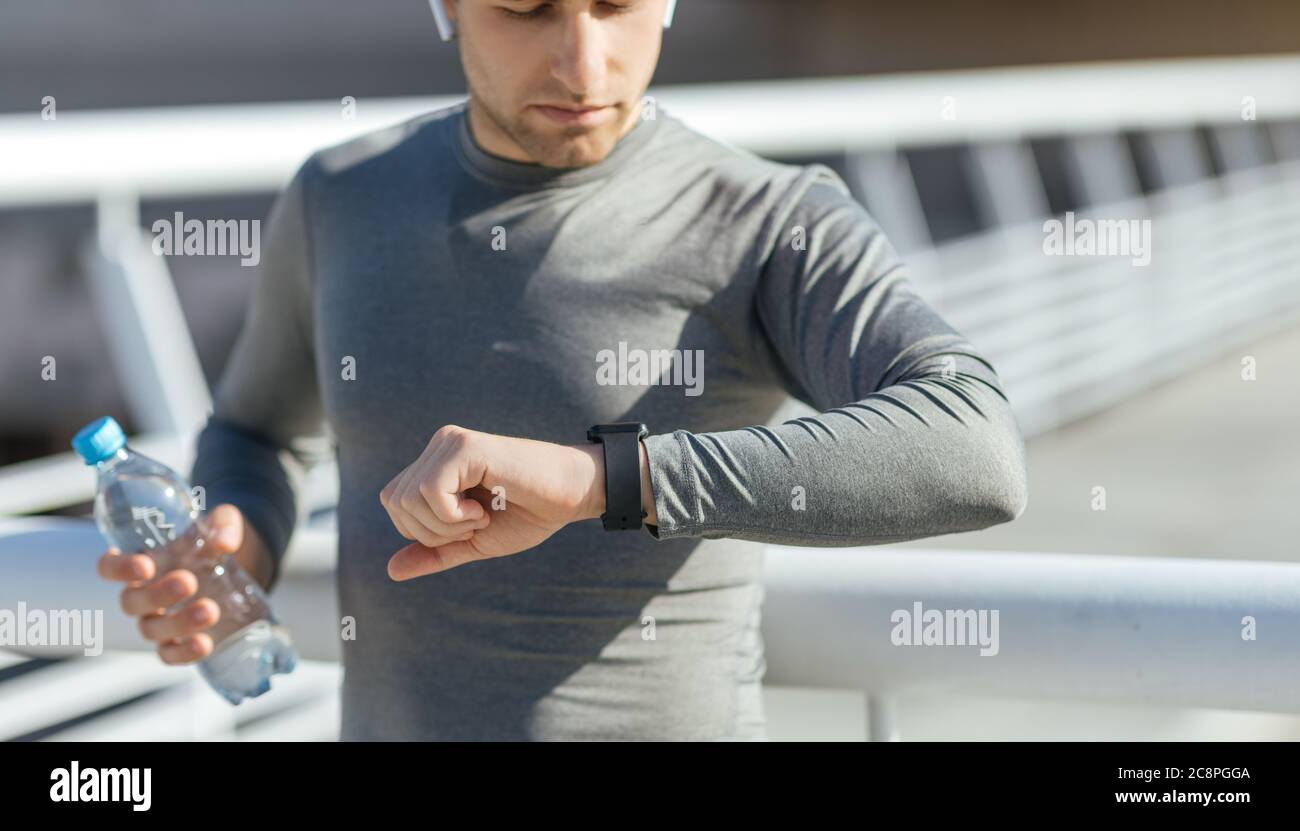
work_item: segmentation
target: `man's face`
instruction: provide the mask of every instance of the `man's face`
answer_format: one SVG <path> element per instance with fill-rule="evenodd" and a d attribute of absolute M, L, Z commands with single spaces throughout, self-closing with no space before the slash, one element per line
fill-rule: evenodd
<path fill-rule="evenodd" d="M 601 161 L 634 123 L 659 57 L 666 0 L 550 0 L 458 0 L 447 7 L 456 20 L 460 53 L 471 96 L 471 125 L 483 149 L 512 159 L 563 168 L 581 167 Z"/>

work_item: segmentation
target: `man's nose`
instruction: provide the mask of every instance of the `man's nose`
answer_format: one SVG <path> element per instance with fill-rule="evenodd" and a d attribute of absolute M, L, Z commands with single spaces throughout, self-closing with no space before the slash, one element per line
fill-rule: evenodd
<path fill-rule="evenodd" d="M 552 60 L 552 74 L 575 96 L 585 97 L 600 91 L 606 69 L 606 45 L 600 23 L 589 13 L 584 12 L 566 16 L 562 24 L 559 42 Z"/>

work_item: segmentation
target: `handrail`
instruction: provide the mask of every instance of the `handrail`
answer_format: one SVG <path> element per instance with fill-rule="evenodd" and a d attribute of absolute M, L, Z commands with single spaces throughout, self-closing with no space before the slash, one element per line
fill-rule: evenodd
<path fill-rule="evenodd" d="M 0 467 L 0 516 L 46 512 L 93 500 L 95 491 L 95 474 L 75 452 L 62 453 Z M 187 465 L 191 455 L 188 445 L 192 444 L 192 438 L 163 434 L 140 434 L 128 440 L 133 448 L 178 470 Z"/>
<path fill-rule="evenodd" d="M 1300 563 L 877 547 L 841 549 L 772 547 L 766 549 L 762 632 L 766 647 L 766 683 L 859 690 L 888 697 L 935 692 L 1026 698 L 1058 698 L 1134 704 L 1300 713 Z M 94 561 L 101 547 L 93 525 L 83 520 L 34 518 L 0 521 L 0 608 L 14 608 L 21 599 L 29 608 L 104 609 L 107 649 L 147 650 L 133 622 L 118 610 L 115 586 L 95 576 Z M 285 575 L 273 598 L 278 615 L 288 624 L 304 659 L 338 660 L 339 641 L 329 533 L 296 542 L 326 552 L 325 559 L 289 555 Z M 977 646 L 898 646 L 891 641 L 897 612 L 914 610 L 917 602 L 926 610 L 997 610 L 996 654 L 981 655 Z M 26 649 L 32 654 L 68 654 L 68 648 Z"/>
<path fill-rule="evenodd" d="M 1128 704 L 1300 713 L 1300 563 L 913 548 L 845 549 L 769 547 L 765 569 L 764 637 L 768 656 L 767 682 L 870 691 L 892 697 L 917 692 L 1085 700 Z M 982 657 L 975 646 L 894 646 L 892 615 L 920 603 L 925 610 L 999 610 L 998 654 Z"/>
<path fill-rule="evenodd" d="M 686 122 L 721 141 L 770 155 L 811 156 L 882 148 L 1185 126 L 1196 123 L 1240 122 L 1245 97 L 1254 98 L 1260 119 L 1300 118 L 1300 55 L 1269 56 L 1138 61 L 662 87 L 651 88 L 649 96 Z M 276 191 L 288 181 L 296 167 L 314 150 L 457 102 L 458 96 L 360 99 L 349 121 L 341 102 L 293 102 L 101 111 L 61 110 L 54 121 L 42 121 L 39 114 L 0 116 L 0 158 L 14 163 L 0 165 L 0 207 L 91 202 L 107 192 L 126 190 L 142 198 Z M 950 98 L 954 118 L 942 117 Z"/>

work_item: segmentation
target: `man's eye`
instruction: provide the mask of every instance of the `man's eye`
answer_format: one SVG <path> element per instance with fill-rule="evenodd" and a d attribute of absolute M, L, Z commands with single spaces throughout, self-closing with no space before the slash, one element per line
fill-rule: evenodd
<path fill-rule="evenodd" d="M 500 10 L 508 17 L 516 19 L 527 19 L 539 17 L 551 8 L 552 3 L 544 3 L 528 11 L 518 11 L 503 7 Z M 598 4 L 605 12 L 618 14 L 630 11 L 635 7 L 630 3 L 602 2 Z"/>
<path fill-rule="evenodd" d="M 501 10 L 506 16 L 517 19 L 527 19 L 539 17 L 551 7 L 549 3 L 544 3 L 528 11 L 517 11 L 502 7 Z"/>

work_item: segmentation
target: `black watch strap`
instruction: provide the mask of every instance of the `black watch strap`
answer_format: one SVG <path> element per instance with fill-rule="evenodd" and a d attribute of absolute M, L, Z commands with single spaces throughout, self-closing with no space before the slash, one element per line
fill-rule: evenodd
<path fill-rule="evenodd" d="M 587 432 L 588 441 L 602 443 L 605 463 L 605 483 L 606 509 L 601 518 L 605 530 L 636 530 L 641 528 L 645 514 L 642 509 L 640 455 L 640 439 L 649 434 L 646 425 L 637 421 L 593 425 Z"/>

